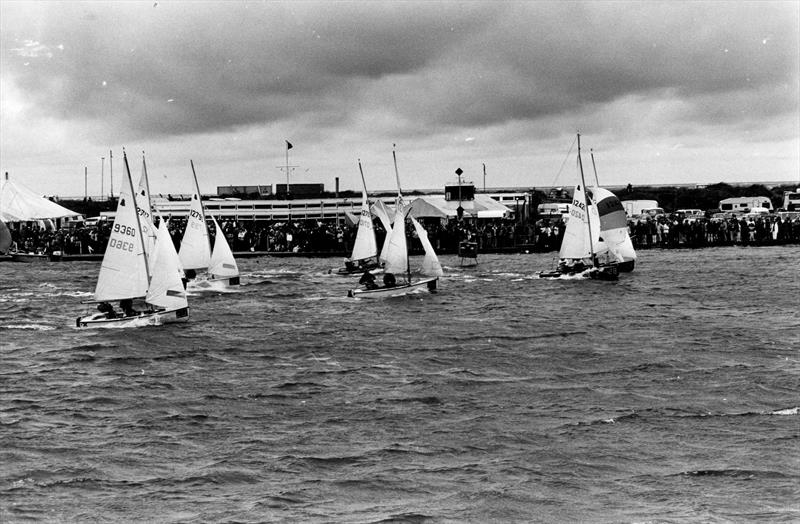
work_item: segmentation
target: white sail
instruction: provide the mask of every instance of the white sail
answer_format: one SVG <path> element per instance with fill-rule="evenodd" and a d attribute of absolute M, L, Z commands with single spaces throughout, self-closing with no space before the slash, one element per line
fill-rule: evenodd
<path fill-rule="evenodd" d="M 209 244 L 209 239 L 201 200 L 199 194 L 193 193 L 186 227 L 180 247 L 179 257 L 184 269 L 204 269 L 209 267 L 211 254 Z"/>
<path fill-rule="evenodd" d="M 142 169 L 136 193 L 136 204 L 140 219 L 140 223 L 144 239 L 145 250 L 148 257 L 148 261 L 152 263 L 152 256 L 158 231 L 154 225 L 154 220 L 150 200 L 148 178 L 144 156 L 143 155 Z"/>
<path fill-rule="evenodd" d="M 399 274 L 406 273 L 408 269 L 408 256 L 404 215 L 404 204 L 401 196 L 398 196 L 395 212 L 395 220 L 387 241 L 385 265 L 385 272 Z"/>
<path fill-rule="evenodd" d="M 100 270 L 94 296 L 95 301 L 111 301 L 145 296 L 148 286 L 148 273 L 145 251 L 137 214 L 136 204 L 132 192 L 132 182 L 126 156 L 124 159 L 124 173 L 115 218 Z"/>
<path fill-rule="evenodd" d="M 589 235 L 589 223 L 588 216 L 587 201 L 584 190 L 579 183 L 575 188 L 573 196 L 573 201 L 569 208 L 569 213 L 559 254 L 561 259 L 579 259 L 590 258 L 592 252 Z"/>
<path fill-rule="evenodd" d="M 215 241 L 209 264 L 208 271 L 211 276 L 215 278 L 226 278 L 235 277 L 239 275 L 238 267 L 232 252 L 223 232 L 215 218 L 211 216 L 215 227 Z"/>
<path fill-rule="evenodd" d="M 169 233 L 166 221 L 161 218 L 154 253 L 151 258 L 153 262 L 152 271 L 152 278 L 145 298 L 146 302 L 157 307 L 168 309 L 175 309 L 189 306 L 179 270 L 180 261 Z"/>
<path fill-rule="evenodd" d="M 372 205 L 371 212 L 379 218 L 386 232 L 386 234 L 379 258 L 381 262 L 385 262 L 386 258 L 386 254 L 388 247 L 392 229 L 392 221 L 389 216 L 389 211 L 383 201 L 379 200 Z"/>
<path fill-rule="evenodd" d="M 421 271 L 424 275 L 433 276 L 443 276 L 443 271 L 440 263 L 432 245 L 428 238 L 427 231 L 412 215 L 411 220 L 415 228 L 421 243 L 425 252 L 425 255 Z"/>
<path fill-rule="evenodd" d="M 366 189 L 362 193 L 362 201 L 361 210 L 356 237 L 351 257 L 353 261 L 368 259 L 377 255 L 377 246 L 370 208 L 367 198 Z"/>

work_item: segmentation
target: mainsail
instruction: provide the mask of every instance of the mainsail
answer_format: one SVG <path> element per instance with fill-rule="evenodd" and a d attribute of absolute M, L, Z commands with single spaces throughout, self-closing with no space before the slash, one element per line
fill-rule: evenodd
<path fill-rule="evenodd" d="M 433 276 L 443 276 L 443 271 L 440 263 L 432 245 L 428 237 L 427 232 L 423 226 L 412 216 L 411 219 L 424 250 L 425 254 L 421 270 L 424 275 Z"/>
<path fill-rule="evenodd" d="M 157 235 L 157 231 L 154 225 L 150 197 L 148 178 L 144 154 L 143 156 L 142 168 L 135 199 L 138 213 L 140 218 L 140 222 L 144 239 L 144 245 L 149 261 L 152 262 L 151 258 L 153 253 Z"/>
<path fill-rule="evenodd" d="M 95 301 L 111 301 L 146 296 L 149 277 L 146 256 L 135 201 L 133 195 L 133 187 L 127 158 L 124 154 L 124 175 L 115 218 L 100 270 L 94 296 Z"/>
<path fill-rule="evenodd" d="M 404 204 L 402 196 L 398 196 L 396 201 L 395 216 L 394 224 L 389 235 L 386 247 L 385 270 L 386 273 L 406 273 L 408 269 L 408 254 L 406 236 L 406 230 L 404 216 Z"/>
<path fill-rule="evenodd" d="M 361 209 L 357 232 L 351 257 L 352 261 L 362 260 L 371 258 L 377 256 L 377 246 L 370 208 L 367 196 L 367 192 L 365 184 L 363 180 L 363 171 L 362 174 L 362 181 L 363 185 Z M 360 162 L 359 167 L 361 168 Z"/>
<path fill-rule="evenodd" d="M 208 268 L 209 274 L 214 278 L 222 277 L 227 278 L 235 277 L 239 275 L 239 270 L 232 252 L 223 232 L 216 219 L 212 215 L 212 220 L 215 227 L 215 241 Z"/>
<path fill-rule="evenodd" d="M 180 262 L 169 232 L 167 223 L 162 217 L 158 229 L 154 252 L 151 258 L 152 262 L 152 278 L 145 298 L 146 302 L 157 307 L 172 309 L 187 307 L 188 303 L 181 276 L 178 270 Z"/>
<path fill-rule="evenodd" d="M 192 164 L 193 173 L 195 184 L 195 191 L 192 196 L 189 214 L 180 249 L 179 255 L 181 263 L 186 270 L 204 269 L 209 267 L 211 256 L 209 238 L 199 188 Z"/>
<path fill-rule="evenodd" d="M 575 188 L 573 196 L 573 202 L 569 207 L 570 213 L 569 213 L 559 254 L 560 259 L 580 259 L 591 258 L 592 253 L 591 244 L 589 233 L 589 208 L 586 196 L 582 185 L 579 183 Z"/>
<path fill-rule="evenodd" d="M 392 221 L 389 215 L 389 211 L 385 204 L 380 199 L 372 205 L 371 210 L 372 213 L 379 218 L 386 232 L 386 234 L 380 254 L 380 261 L 386 262 L 386 254 L 392 229 Z"/>

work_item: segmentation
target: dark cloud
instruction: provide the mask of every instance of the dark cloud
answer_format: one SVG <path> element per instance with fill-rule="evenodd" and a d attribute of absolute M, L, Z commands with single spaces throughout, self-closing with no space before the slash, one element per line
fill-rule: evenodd
<path fill-rule="evenodd" d="M 757 110 L 773 113 L 797 111 L 798 55 L 798 8 L 796 3 L 653 2 L 389 3 L 226 2 L 90 3 L 51 3 L 27 8 L 34 14 L 5 16 L 11 8 L 5 3 L 2 41 L 3 71 L 26 93 L 38 113 L 63 119 L 104 121 L 103 131 L 135 136 L 203 133 L 294 119 L 332 127 L 371 112 L 394 114 L 399 128 L 411 125 L 420 135 L 458 127 L 470 128 L 567 114 L 636 95 L 656 100 L 668 93 L 692 104 L 683 117 L 710 122 L 749 120 Z M 768 102 L 746 96 L 766 92 L 784 94 Z M 712 103 L 732 97 L 738 106 Z"/>

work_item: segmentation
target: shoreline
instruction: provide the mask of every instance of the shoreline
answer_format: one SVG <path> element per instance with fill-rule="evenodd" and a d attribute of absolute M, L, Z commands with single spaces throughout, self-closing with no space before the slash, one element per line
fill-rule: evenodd
<path fill-rule="evenodd" d="M 90 254 L 46 256 L 20 253 L 16 260 L 14 254 L 0 255 L 0 262 L 38 263 L 43 262 L 69 262 L 86 261 L 101 262 L 104 254 Z M 243 251 L 245 252 L 233 252 L 234 258 L 239 259 L 268 257 L 277 258 L 346 258 L 348 253 L 335 251 L 327 252 L 301 252 Z M 666 250 L 692 250 L 709 249 L 725 247 L 747 247 L 800 246 L 797 242 L 780 243 L 776 242 L 768 243 L 729 243 L 714 245 L 692 246 L 688 245 L 670 246 L 636 246 L 637 251 L 648 251 L 657 249 Z M 510 248 L 499 248 L 479 251 L 478 255 L 498 254 L 503 255 L 545 253 L 559 251 L 551 249 L 542 250 L 533 245 L 524 244 Z M 439 255 L 451 255 L 458 256 L 457 252 L 444 252 Z M 411 253 L 412 256 L 422 256 L 424 253 Z"/>

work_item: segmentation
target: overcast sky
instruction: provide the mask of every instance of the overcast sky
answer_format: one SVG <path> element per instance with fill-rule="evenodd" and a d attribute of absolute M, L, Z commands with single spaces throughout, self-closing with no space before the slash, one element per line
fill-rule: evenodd
<path fill-rule="evenodd" d="M 203 192 L 215 192 L 216 186 L 284 183 L 285 140 L 291 141 L 292 182 L 321 182 L 331 191 L 338 176 L 342 190 L 360 188 L 357 160 L 361 160 L 370 190 L 394 188 L 391 148 L 395 143 L 403 189 L 438 188 L 456 180 L 454 169 L 459 168 L 480 188 L 486 163 L 486 187 L 573 185 L 576 158 L 567 154 L 579 129 L 585 153 L 593 147 L 602 184 L 697 183 L 798 180 L 800 176 L 800 1 L 545 2 L 193 2 L 173 0 L 114 2 L 41 2 L 0 0 L 0 171 L 45 194 L 84 195 L 84 166 L 88 166 L 90 195 L 100 193 L 101 157 L 105 157 L 105 192 L 109 185 L 109 150 L 113 150 L 115 193 L 120 183 L 122 148 L 127 150 L 135 183 L 145 150 L 153 193 L 189 192 L 193 158 Z"/>

